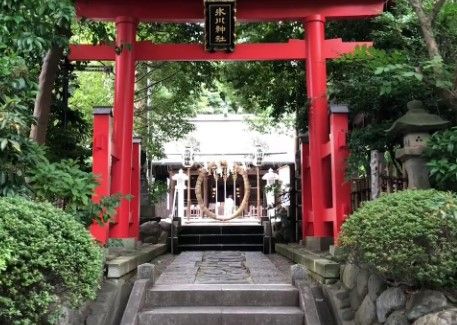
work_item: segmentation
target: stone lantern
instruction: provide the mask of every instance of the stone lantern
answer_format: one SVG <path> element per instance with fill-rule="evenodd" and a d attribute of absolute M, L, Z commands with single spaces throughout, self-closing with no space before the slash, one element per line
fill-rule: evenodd
<path fill-rule="evenodd" d="M 396 158 L 403 162 L 405 168 L 408 176 L 408 188 L 413 189 L 425 189 L 430 187 L 428 172 L 425 159 L 423 153 L 427 145 L 427 141 L 430 137 L 431 132 L 446 128 L 449 124 L 449 121 L 444 120 L 437 115 L 428 113 L 424 107 L 423 103 L 418 100 L 414 100 L 407 103 L 408 112 L 395 121 L 391 127 L 387 132 L 398 135 L 403 135 L 403 148 L 396 150 Z"/>

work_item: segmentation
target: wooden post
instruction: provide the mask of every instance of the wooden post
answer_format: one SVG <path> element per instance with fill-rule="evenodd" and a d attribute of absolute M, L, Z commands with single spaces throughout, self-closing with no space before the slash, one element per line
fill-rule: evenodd
<path fill-rule="evenodd" d="M 234 177 L 232 178 L 233 182 L 233 199 L 235 203 L 235 208 L 236 206 L 236 198 L 237 200 L 236 193 L 236 178 Z"/>
<path fill-rule="evenodd" d="M 191 204 L 190 199 L 191 201 L 191 193 L 190 195 L 191 189 L 191 180 L 190 167 L 188 167 L 187 170 L 188 177 L 187 194 L 187 219 L 190 220 Z"/>
<path fill-rule="evenodd" d="M 258 218 L 260 218 L 262 217 L 260 213 L 261 206 L 260 199 L 260 170 L 258 166 L 256 166 L 257 180 L 257 214 Z"/>
<path fill-rule="evenodd" d="M 170 193 L 168 201 L 168 208 L 169 215 L 172 215 L 174 210 L 174 206 L 175 200 L 174 202 L 175 190 L 175 182 L 173 179 L 174 173 L 173 171 L 169 171 L 169 175 L 170 187 L 169 193 Z"/>
<path fill-rule="evenodd" d="M 225 206 L 225 201 L 227 197 L 227 175 L 226 175 L 223 177 L 224 181 L 224 204 Z"/>
<path fill-rule="evenodd" d="M 205 171 L 204 176 L 203 190 L 204 192 L 204 203 L 205 207 L 208 207 L 208 175 Z M 204 216 L 204 214 L 201 215 Z"/>
<path fill-rule="evenodd" d="M 333 234 L 325 227 L 326 205 L 326 199 L 331 192 L 328 187 L 330 176 L 323 161 L 323 153 L 324 145 L 328 142 L 329 130 L 329 122 L 327 96 L 327 79 L 325 50 L 325 17 L 321 15 L 317 14 L 306 18 L 305 23 L 306 39 L 309 45 L 307 49 L 306 71 L 307 95 L 310 103 L 309 114 L 309 160 L 311 192 L 311 199 L 313 227 L 313 237 L 329 237 Z M 306 200 L 303 197 L 302 202 Z"/>
<path fill-rule="evenodd" d="M 110 238 L 129 238 L 129 225 L 131 213 L 130 208 L 130 202 L 124 197 L 131 194 L 132 161 L 133 139 L 133 134 L 135 70 L 135 49 L 137 24 L 134 18 L 130 17 L 118 17 L 116 20 L 116 45 L 122 49 L 115 59 L 116 60 L 115 69 L 114 118 L 113 130 L 114 138 L 114 149 L 115 159 L 113 159 L 112 174 L 111 193 L 115 194 L 119 193 L 124 196 L 121 200 L 115 221 L 111 226 L 110 233 Z M 129 44 L 128 48 L 124 45 Z"/>
<path fill-rule="evenodd" d="M 131 219 L 129 225 L 129 237 L 139 239 L 140 214 L 141 194 L 141 138 L 134 137 L 133 141 L 132 160 L 132 165 L 131 192 L 133 197 L 130 202 L 131 208 Z"/>
<path fill-rule="evenodd" d="M 218 177 L 216 173 L 215 175 L 215 213 L 217 217 L 218 215 Z"/>
<path fill-rule="evenodd" d="M 111 141 L 112 123 L 112 111 L 108 108 L 96 108 L 94 112 L 93 143 L 93 165 L 92 172 L 99 177 L 99 183 L 94 192 L 92 199 L 94 203 L 98 203 L 102 198 L 111 194 L 110 190 L 111 182 L 111 165 L 112 145 Z M 107 243 L 108 239 L 110 224 L 106 223 L 100 224 L 94 221 L 90 227 L 90 231 L 94 238 L 103 245 Z"/>

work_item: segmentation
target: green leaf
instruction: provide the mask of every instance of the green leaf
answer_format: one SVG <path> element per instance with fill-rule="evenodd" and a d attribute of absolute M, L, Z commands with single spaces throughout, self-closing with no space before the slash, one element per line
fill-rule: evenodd
<path fill-rule="evenodd" d="M 5 149 L 7 144 L 8 144 L 8 139 L 2 139 L 0 143 L 0 149 L 3 150 Z"/>

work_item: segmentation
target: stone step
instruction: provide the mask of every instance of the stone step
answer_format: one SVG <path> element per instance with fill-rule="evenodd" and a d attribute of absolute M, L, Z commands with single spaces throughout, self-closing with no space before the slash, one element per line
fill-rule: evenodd
<path fill-rule="evenodd" d="M 201 307 L 184 307 L 165 307 L 144 311 L 139 314 L 139 325 L 150 325 L 154 324 L 167 325 L 223 325 L 255 325 L 259 324 L 266 325 L 302 325 L 304 316 L 303 312 L 297 307 L 242 307 L 238 306 L 222 307 L 209 306 Z"/>
<path fill-rule="evenodd" d="M 180 234 L 254 234 L 263 233 L 263 225 L 226 225 L 222 226 L 208 225 L 183 225 L 180 229 Z"/>
<path fill-rule="evenodd" d="M 194 244 L 262 244 L 264 235 L 262 234 L 187 234 L 179 236 L 179 245 Z"/>
<path fill-rule="evenodd" d="M 319 255 L 306 250 L 302 245 L 294 244 L 281 244 L 279 243 L 275 245 L 275 251 L 279 254 L 307 267 L 308 270 L 311 277 L 320 282 L 325 284 L 334 283 L 340 278 L 340 266 L 338 262 L 323 258 Z"/>
<path fill-rule="evenodd" d="M 146 308 L 184 306 L 298 306 L 299 301 L 297 289 L 291 285 L 285 284 L 191 284 L 187 285 L 156 285 L 147 291 L 145 303 Z"/>
<path fill-rule="evenodd" d="M 263 244 L 242 244 L 236 243 L 238 244 L 178 244 L 178 248 L 183 251 L 191 250 L 192 251 L 198 251 L 216 250 L 251 251 L 263 251 Z"/>
<path fill-rule="evenodd" d="M 121 250 L 121 254 L 113 259 L 107 261 L 106 264 L 108 271 L 107 278 L 120 278 L 123 276 L 136 269 L 138 265 L 151 261 L 155 257 L 161 255 L 167 252 L 167 244 L 144 244 L 141 248 L 132 250 Z"/>

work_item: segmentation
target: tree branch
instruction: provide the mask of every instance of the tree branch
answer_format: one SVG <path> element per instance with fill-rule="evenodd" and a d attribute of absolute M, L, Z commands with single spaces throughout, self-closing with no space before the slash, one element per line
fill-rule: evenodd
<path fill-rule="evenodd" d="M 410 3 L 417 15 L 426 45 L 430 60 L 436 59 L 434 57 L 441 57 L 441 55 L 433 31 L 430 17 L 426 14 L 423 8 L 421 0 L 409 0 Z M 442 0 L 437 0 L 440 1 Z"/>
<path fill-rule="evenodd" d="M 148 76 L 154 72 L 162 67 L 166 62 L 163 62 L 157 65 L 151 65 L 144 62 L 141 62 L 143 66 L 144 64 L 146 67 L 152 69 L 148 72 L 147 72 L 141 76 L 138 76 L 138 73 L 136 77 L 138 78 L 136 81 L 137 83 L 144 79 L 144 78 Z"/>
<path fill-rule="evenodd" d="M 431 20 L 432 25 L 435 21 L 444 4 L 445 4 L 447 0 L 437 0 L 433 8 L 431 19 Z"/>
<path fill-rule="evenodd" d="M 163 78 L 162 79 L 152 83 L 146 87 L 143 88 L 135 92 L 136 95 L 144 91 L 146 91 L 151 88 L 160 83 L 169 79 L 174 78 L 175 75 L 174 74 Z"/>

